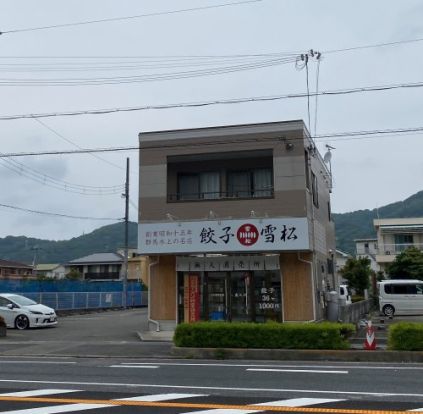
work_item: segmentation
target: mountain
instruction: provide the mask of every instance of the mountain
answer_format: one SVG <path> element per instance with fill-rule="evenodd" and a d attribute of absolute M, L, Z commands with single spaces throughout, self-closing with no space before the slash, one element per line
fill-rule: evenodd
<path fill-rule="evenodd" d="M 411 196 L 403 201 L 397 202 L 372 210 L 361 210 L 353 212 L 340 214 L 333 214 L 333 218 L 336 226 L 336 239 L 337 249 L 354 254 L 355 252 L 355 246 L 354 239 L 367 238 L 375 238 L 376 235 L 373 224 L 373 219 L 380 218 L 400 218 L 423 217 L 423 190 Z"/>
<path fill-rule="evenodd" d="M 70 260 L 99 252 L 115 252 L 124 245 L 124 222 L 105 226 L 85 235 L 62 241 L 52 241 L 33 238 L 8 236 L 0 239 L 0 259 L 16 261 L 32 264 L 34 253 L 34 247 L 37 247 L 37 263 L 64 263 Z M 423 217 L 423 190 L 402 201 L 390 204 L 378 209 L 358 211 L 340 214 L 332 214 L 336 227 L 337 248 L 346 252 L 355 253 L 354 239 L 367 238 L 372 238 L 376 236 L 373 225 L 373 218 L 392 218 Z M 129 245 L 134 248 L 137 244 L 137 223 L 131 222 L 129 228 Z"/>
<path fill-rule="evenodd" d="M 52 241 L 33 238 L 8 236 L 4 238 L 0 238 L 0 259 L 16 261 L 31 264 L 35 253 L 34 248 L 37 247 L 37 263 L 64 263 L 70 260 L 85 256 L 93 253 L 104 252 L 115 252 L 124 246 L 124 223 L 117 223 L 99 228 L 88 234 L 62 241 Z M 137 243 L 137 224 L 133 222 L 129 222 L 129 247 L 136 247 Z"/>

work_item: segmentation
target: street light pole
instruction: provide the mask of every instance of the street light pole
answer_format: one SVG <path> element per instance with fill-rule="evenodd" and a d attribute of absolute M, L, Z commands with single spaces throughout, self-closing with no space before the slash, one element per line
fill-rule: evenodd
<path fill-rule="evenodd" d="M 124 228 L 125 226 L 124 249 L 124 264 L 123 287 L 123 308 L 126 309 L 127 307 L 127 290 L 128 270 L 129 238 L 129 158 L 127 158 L 126 163 L 126 171 L 125 194 L 125 217 L 124 219 L 125 223 Z"/>

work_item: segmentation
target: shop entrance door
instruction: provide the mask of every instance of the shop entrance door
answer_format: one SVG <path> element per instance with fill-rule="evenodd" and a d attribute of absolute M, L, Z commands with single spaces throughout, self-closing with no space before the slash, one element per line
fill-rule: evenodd
<path fill-rule="evenodd" d="M 254 321 L 254 304 L 252 303 L 253 295 L 251 294 L 252 290 L 252 272 L 231 272 L 231 289 L 230 293 L 231 303 L 231 321 Z"/>
<path fill-rule="evenodd" d="M 208 300 L 208 318 L 215 321 L 222 320 L 228 320 L 228 286 L 227 277 L 226 273 L 220 272 L 209 272 L 207 277 L 208 293 L 207 292 Z"/>

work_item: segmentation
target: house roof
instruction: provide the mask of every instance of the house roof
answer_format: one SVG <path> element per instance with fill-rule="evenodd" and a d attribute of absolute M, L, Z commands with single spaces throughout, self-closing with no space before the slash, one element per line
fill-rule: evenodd
<path fill-rule="evenodd" d="M 32 266 L 25 264 L 17 262 L 5 260 L 0 259 L 0 267 L 17 268 L 33 269 L 32 268 Z"/>
<path fill-rule="evenodd" d="M 58 264 L 37 264 L 36 269 L 39 271 L 49 271 L 54 270 L 62 265 Z"/>
<path fill-rule="evenodd" d="M 339 254 L 337 255 L 347 258 L 352 256 L 350 254 L 345 252 L 338 249 L 336 249 L 336 253 Z"/>
<path fill-rule="evenodd" d="M 69 264 L 93 264 L 114 263 L 123 263 L 123 257 L 116 253 L 95 253 L 90 255 L 69 261 Z"/>

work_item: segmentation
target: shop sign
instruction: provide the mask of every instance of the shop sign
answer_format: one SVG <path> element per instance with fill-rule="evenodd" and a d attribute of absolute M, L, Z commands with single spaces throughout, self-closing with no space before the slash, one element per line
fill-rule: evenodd
<path fill-rule="evenodd" d="M 185 322 L 194 322 L 200 320 L 200 295 L 199 276 L 197 275 L 189 274 L 184 277 L 184 318 Z"/>
<path fill-rule="evenodd" d="M 138 232 L 139 250 L 140 254 L 202 253 L 273 251 L 309 250 L 309 241 L 308 222 L 307 218 L 291 218 L 259 219 L 251 218 L 246 220 L 216 220 L 145 223 L 140 223 Z"/>
<path fill-rule="evenodd" d="M 218 271 L 244 271 L 275 270 L 279 269 L 279 256 L 275 255 L 271 256 L 235 256 L 213 257 L 184 257 L 178 256 L 176 259 L 176 271 L 200 271 L 204 270 L 209 272 Z"/>

